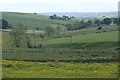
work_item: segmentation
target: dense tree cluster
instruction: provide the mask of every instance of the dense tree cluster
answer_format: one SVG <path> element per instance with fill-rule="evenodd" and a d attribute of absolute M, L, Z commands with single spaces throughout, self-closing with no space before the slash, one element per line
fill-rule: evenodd
<path fill-rule="evenodd" d="M 112 21 L 112 19 L 110 18 L 106 18 L 102 20 L 101 23 L 102 24 L 110 25 Z"/>
<path fill-rule="evenodd" d="M 73 18 L 75 17 L 71 17 L 63 15 L 62 17 L 58 16 L 55 14 L 54 14 L 50 16 L 50 19 L 57 20 L 71 20 Z"/>

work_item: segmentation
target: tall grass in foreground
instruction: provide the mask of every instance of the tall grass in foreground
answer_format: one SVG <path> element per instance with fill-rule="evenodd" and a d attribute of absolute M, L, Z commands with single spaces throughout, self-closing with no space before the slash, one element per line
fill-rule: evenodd
<path fill-rule="evenodd" d="M 69 62 L 71 63 L 63 62 L 35 62 L 36 63 L 32 62 L 15 61 L 10 61 L 4 60 L 3 63 L 3 78 L 116 78 L 118 73 L 118 65 L 117 61 L 116 63 L 79 63 Z"/>

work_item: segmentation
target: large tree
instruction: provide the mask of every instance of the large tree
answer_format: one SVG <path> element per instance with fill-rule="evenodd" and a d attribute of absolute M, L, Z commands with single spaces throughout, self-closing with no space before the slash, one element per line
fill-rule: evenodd
<path fill-rule="evenodd" d="M 52 36 L 55 32 L 55 29 L 53 27 L 49 26 L 48 25 L 45 29 L 46 32 L 48 36 Z"/>
<path fill-rule="evenodd" d="M 23 40 L 24 34 L 24 29 L 23 31 L 22 27 L 18 26 L 16 27 L 15 27 L 11 30 L 13 31 L 10 31 L 11 38 L 13 42 L 13 43 L 16 47 L 20 47 L 21 44 Z"/>

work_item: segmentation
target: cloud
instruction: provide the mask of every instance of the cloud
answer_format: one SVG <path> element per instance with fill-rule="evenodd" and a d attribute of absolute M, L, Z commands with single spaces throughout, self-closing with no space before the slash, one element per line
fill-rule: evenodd
<path fill-rule="evenodd" d="M 77 11 L 84 12 L 88 12 L 92 11 L 90 12 L 103 11 L 110 11 L 117 10 L 118 1 L 120 0 L 0 0 L 0 10 L 5 11 L 18 11 L 33 12 L 33 11 L 36 12 L 34 11 L 39 12 L 79 12 Z"/>
<path fill-rule="evenodd" d="M 62 4 L 66 4 L 79 3 L 97 3 L 95 4 L 100 3 L 104 3 L 105 1 L 106 5 L 108 3 L 115 3 L 119 1 L 120 0 L 89 0 L 91 1 L 85 0 L 0 0 L 0 4 L 36 4 L 34 3 L 39 4 L 45 3 L 48 4 L 52 4 L 56 3 L 59 4 L 57 3 Z"/>

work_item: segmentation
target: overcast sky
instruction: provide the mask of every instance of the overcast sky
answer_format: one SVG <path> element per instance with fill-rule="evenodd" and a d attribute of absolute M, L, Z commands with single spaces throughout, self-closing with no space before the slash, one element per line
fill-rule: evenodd
<path fill-rule="evenodd" d="M 117 11 L 118 9 L 118 4 L 119 0 L 0 0 L 0 11 L 4 11 L 19 12 L 31 12 L 31 13 L 35 12 L 39 13 L 48 12 L 102 12 Z"/>

